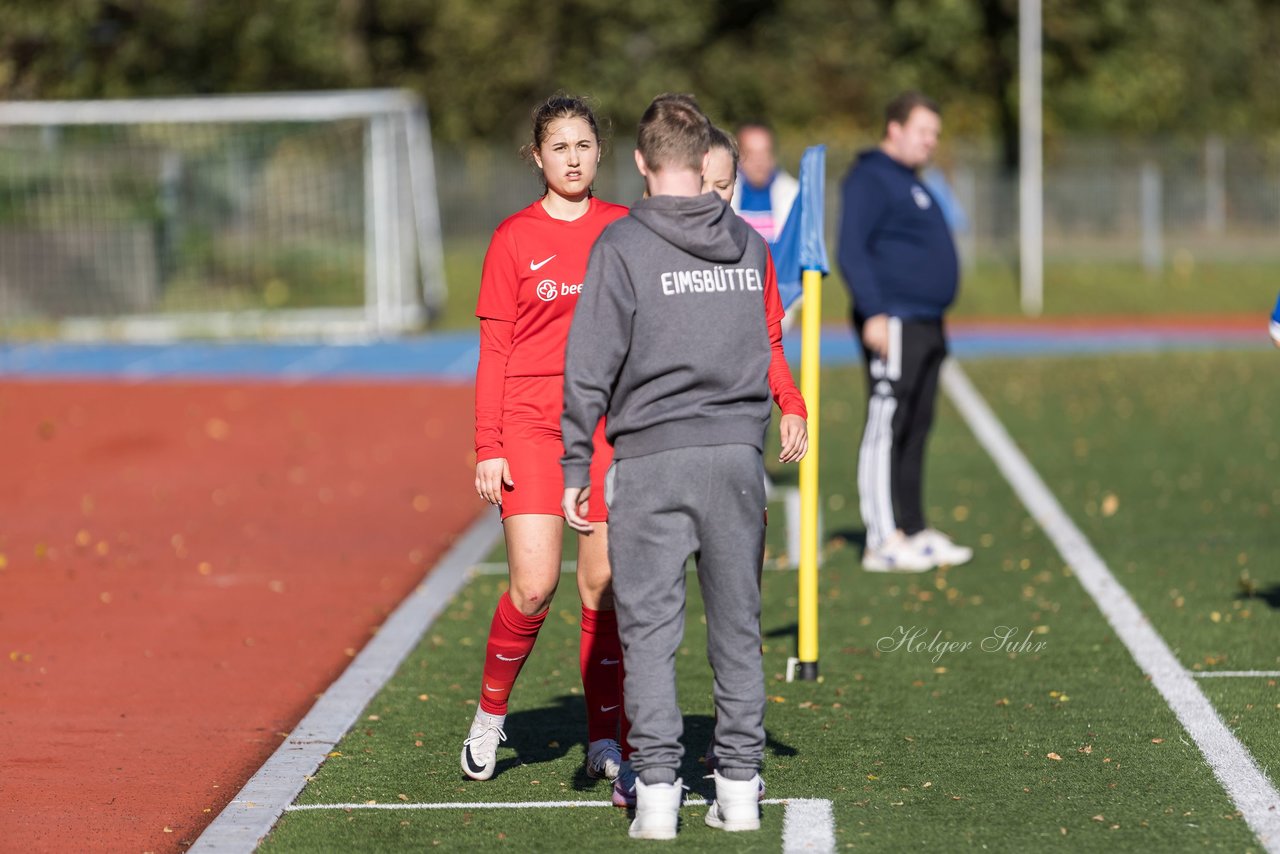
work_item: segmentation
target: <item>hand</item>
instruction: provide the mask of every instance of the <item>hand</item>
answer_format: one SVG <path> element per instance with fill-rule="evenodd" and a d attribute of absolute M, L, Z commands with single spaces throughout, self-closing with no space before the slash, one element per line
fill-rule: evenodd
<path fill-rule="evenodd" d="M 590 494 L 590 485 L 586 487 L 570 487 L 565 489 L 562 501 L 562 508 L 567 522 L 572 529 L 580 533 L 588 534 L 593 532 L 593 526 L 583 515 L 587 509 L 587 504 Z"/>
<path fill-rule="evenodd" d="M 780 421 L 781 452 L 779 456 L 779 461 L 784 463 L 800 461 L 807 452 L 807 422 L 803 417 L 793 414 L 783 414 Z"/>
<path fill-rule="evenodd" d="M 515 487 L 506 458 L 494 458 L 478 462 L 476 466 L 475 488 L 480 497 L 493 505 L 500 505 L 502 501 L 502 492 L 504 485 L 508 488 Z"/>
<path fill-rule="evenodd" d="M 882 359 L 887 359 L 888 339 L 888 314 L 878 314 L 867 319 L 864 324 L 862 334 L 862 340 L 867 348 Z"/>

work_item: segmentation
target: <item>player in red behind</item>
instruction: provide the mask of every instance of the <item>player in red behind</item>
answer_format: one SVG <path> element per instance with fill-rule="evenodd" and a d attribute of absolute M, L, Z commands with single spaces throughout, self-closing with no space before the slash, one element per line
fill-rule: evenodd
<path fill-rule="evenodd" d="M 596 199 L 591 190 L 602 149 L 595 115 L 583 99 L 556 94 L 537 107 L 532 114 L 532 140 L 524 151 L 541 171 L 546 190 L 542 198 L 506 219 L 496 230 L 486 254 L 476 315 L 480 318 L 480 358 L 476 382 L 476 491 L 488 502 L 500 506 L 508 557 L 510 586 L 497 603 L 488 638 L 479 705 L 461 752 L 461 768 L 467 776 L 480 781 L 493 776 L 511 690 L 533 647 L 559 580 L 563 529 L 560 414 L 562 402 L 565 345 L 592 246 L 605 226 L 628 213 L 626 208 Z M 590 478 L 599 484 L 586 510 L 595 527 L 591 533 L 579 535 L 577 581 L 582 602 L 580 660 L 588 720 L 587 775 L 615 780 L 620 770 L 619 721 L 621 711 L 620 646 L 610 584 L 603 478 L 612 454 L 598 426 Z"/>

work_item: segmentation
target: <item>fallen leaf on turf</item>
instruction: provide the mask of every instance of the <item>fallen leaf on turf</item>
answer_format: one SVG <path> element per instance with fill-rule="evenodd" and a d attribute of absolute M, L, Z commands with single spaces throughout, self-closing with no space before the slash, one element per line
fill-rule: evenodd
<path fill-rule="evenodd" d="M 328 754 L 328 757 L 333 758 L 342 756 L 342 753 L 338 751 L 333 751 Z"/>
<path fill-rule="evenodd" d="M 397 797 L 399 800 L 407 802 L 409 799 L 407 795 L 402 793 L 397 795 Z"/>
<path fill-rule="evenodd" d="M 1086 745 L 1077 749 L 1079 753 L 1090 754 L 1092 753 L 1092 749 L 1091 745 Z"/>
<path fill-rule="evenodd" d="M 1101 505 L 1101 512 L 1104 517 L 1111 517 L 1117 512 L 1119 505 L 1118 497 L 1113 493 L 1109 493 L 1104 496 Z"/>
<path fill-rule="evenodd" d="M 1154 738 L 1150 741 L 1155 744 L 1160 744 L 1164 742 L 1164 738 Z"/>
<path fill-rule="evenodd" d="M 1101 822 L 1105 821 L 1104 815 L 1099 814 L 1092 817 L 1092 820 L 1096 822 Z"/>
<path fill-rule="evenodd" d="M 1007 707 L 1010 702 L 1008 698 L 1002 698 L 995 701 L 995 705 L 999 707 Z"/>
<path fill-rule="evenodd" d="M 1051 752 L 1047 754 L 1047 758 L 1051 760 L 1057 761 L 1061 761 L 1062 757 L 1055 752 Z"/>
<path fill-rule="evenodd" d="M 418 700 L 424 702 L 429 700 L 429 694 L 418 694 Z"/>

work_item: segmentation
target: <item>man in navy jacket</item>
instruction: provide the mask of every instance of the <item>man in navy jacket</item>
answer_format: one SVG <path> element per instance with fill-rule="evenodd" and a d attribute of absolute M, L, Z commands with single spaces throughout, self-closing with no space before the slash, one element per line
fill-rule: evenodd
<path fill-rule="evenodd" d="M 870 403 L 858 461 L 859 508 L 868 533 L 863 568 L 880 572 L 924 572 L 941 565 L 957 565 L 972 559 L 972 550 L 956 544 L 926 523 L 923 510 L 923 462 L 926 440 L 931 426 L 940 368 L 948 350 L 942 318 L 958 292 L 958 263 L 954 243 L 939 204 L 920 180 L 919 172 L 929 161 L 937 145 L 942 123 L 938 104 L 918 92 L 906 92 L 886 107 L 884 136 L 879 146 L 861 153 L 843 183 L 838 262 L 853 299 L 853 323 L 863 345 Z"/>

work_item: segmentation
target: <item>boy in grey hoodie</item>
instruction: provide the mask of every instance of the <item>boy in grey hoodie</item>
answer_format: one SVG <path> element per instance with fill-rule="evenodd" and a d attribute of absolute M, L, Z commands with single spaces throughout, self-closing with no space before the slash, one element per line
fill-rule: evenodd
<path fill-rule="evenodd" d="M 591 530 L 581 511 L 588 484 L 593 429 L 603 413 L 615 460 L 607 482 L 614 591 L 626 671 L 624 690 L 637 783 L 632 837 L 666 839 L 675 837 L 681 796 L 682 719 L 675 693 L 675 656 L 683 638 L 686 558 L 694 553 L 705 604 L 717 719 L 716 799 L 706 823 L 729 830 L 758 829 L 759 769 L 763 758 L 765 693 L 760 651 L 758 572 L 763 559 L 765 494 L 762 449 L 772 407 L 767 378 L 771 352 L 763 304 L 765 284 L 773 272 L 766 243 L 714 193 L 701 194 L 701 176 L 708 154 L 711 126 L 685 96 L 659 96 L 641 119 L 636 160 L 651 195 L 604 231 L 594 247 L 568 339 L 562 421 L 565 519 L 578 531 Z"/>

